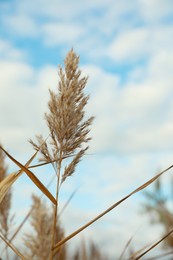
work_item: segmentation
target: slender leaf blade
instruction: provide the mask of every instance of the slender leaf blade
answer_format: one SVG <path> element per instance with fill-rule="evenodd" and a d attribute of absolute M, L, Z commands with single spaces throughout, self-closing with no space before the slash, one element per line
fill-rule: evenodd
<path fill-rule="evenodd" d="M 28 176 L 41 191 L 55 204 L 57 203 L 54 197 L 53 196 L 48 190 L 41 182 L 27 167 L 23 165 L 8 153 L 1 145 L 0 147 L 9 158 L 23 171 L 24 171 Z"/>

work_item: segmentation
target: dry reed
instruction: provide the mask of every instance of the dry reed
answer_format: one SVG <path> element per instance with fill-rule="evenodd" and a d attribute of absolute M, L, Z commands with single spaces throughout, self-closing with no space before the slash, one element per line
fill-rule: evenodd
<path fill-rule="evenodd" d="M 10 227 L 12 223 L 12 218 L 10 218 L 11 199 L 11 190 L 7 190 L 9 191 L 7 192 L 3 195 L 2 200 L 0 204 L 0 231 L 4 238 L 7 239 L 8 239 Z M 7 177 L 7 167 L 5 164 L 5 155 L 3 151 L 1 149 L 0 152 L 0 183 L 2 183 Z M 6 258 L 9 259 L 8 253 L 8 249 L 6 249 Z"/>
<path fill-rule="evenodd" d="M 40 198 L 33 194 L 32 199 L 33 201 L 31 217 L 31 225 L 33 228 L 32 232 L 29 232 L 25 234 L 24 241 L 26 248 L 25 253 L 25 257 L 28 259 L 33 259 L 39 260 L 48 259 L 50 254 L 51 248 L 52 223 L 52 219 L 53 213 L 45 204 Z M 64 236 L 64 232 L 62 228 L 61 227 L 59 222 L 57 222 L 56 227 L 55 241 L 61 240 Z M 55 259 L 63 260 L 66 259 L 66 250 L 64 246 L 57 254 L 54 258 Z"/>
<path fill-rule="evenodd" d="M 7 235 L 8 231 L 6 221 L 1 225 L 5 231 L 0 237 L 7 245 L 11 247 L 13 251 L 23 259 L 61 259 L 66 260 L 66 247 L 65 243 L 119 205 L 134 195 L 147 187 L 156 180 L 164 173 L 173 167 L 172 165 L 149 180 L 140 186 L 97 216 L 80 228 L 65 238 L 64 233 L 59 224 L 59 212 L 58 208 L 59 202 L 59 193 L 61 186 L 67 178 L 74 174 L 76 167 L 88 149 L 88 143 L 91 139 L 88 135 L 94 117 L 85 118 L 85 107 L 90 96 L 85 95 L 84 91 L 87 81 L 87 77 L 82 77 L 80 69 L 78 68 L 79 62 L 79 58 L 72 49 L 67 55 L 64 64 L 64 69 L 59 66 L 59 80 L 57 92 L 49 91 L 50 95 L 50 100 L 48 104 L 48 111 L 45 115 L 45 117 L 49 131 L 49 135 L 45 141 L 42 135 L 36 135 L 36 141 L 30 140 L 36 152 L 28 161 L 24 166 L 12 156 L 0 145 L 0 159 L 3 151 L 20 169 L 20 170 L 7 176 L 4 173 L 6 170 L 0 160 L 0 170 L 3 174 L 0 175 L 0 196 L 1 200 L 7 198 L 5 206 L 1 203 L 4 208 L 0 217 L 1 219 L 5 213 L 8 220 L 8 214 L 10 206 L 10 195 L 9 190 L 13 184 L 24 172 L 42 192 L 42 193 L 48 197 L 54 207 L 51 213 L 39 197 L 33 196 L 33 205 L 26 218 L 23 223 L 31 216 L 31 224 L 35 231 L 35 236 L 32 234 L 25 234 L 25 244 L 27 248 L 27 252 L 25 252 L 25 258 L 12 244 L 12 238 L 8 242 Z M 44 166 L 46 164 L 52 164 L 56 174 L 56 197 L 54 198 L 47 188 L 40 181 L 30 169 L 36 167 Z M 103 259 L 100 253 L 93 245 L 91 252 L 91 256 L 88 258 L 85 248 L 85 244 L 83 244 L 82 254 L 78 253 L 75 259 L 82 257 L 83 260 L 87 259 Z M 39 151 L 41 164 L 29 166 Z M 166 236 L 142 253 L 143 255 L 150 251 L 159 243 L 165 239 Z M 133 259 L 139 259 L 142 255 L 138 255 Z M 23 224 L 22 224 L 15 234 L 16 235 L 19 231 Z M 172 234 L 168 232 L 167 236 Z M 53 213 L 53 221 L 51 222 Z"/>
<path fill-rule="evenodd" d="M 55 237 L 56 224 L 58 212 L 58 199 L 60 186 L 67 178 L 73 174 L 77 165 L 88 148 L 88 146 L 83 146 L 92 138 L 88 138 L 89 128 L 93 120 L 93 116 L 86 120 L 84 120 L 85 113 L 84 109 L 90 96 L 85 95 L 84 91 L 87 81 L 87 77 L 81 77 L 81 72 L 78 68 L 79 58 L 72 49 L 67 55 L 64 63 L 65 67 L 64 72 L 61 66 L 59 69 L 59 76 L 60 80 L 58 86 L 58 94 L 50 90 L 50 100 L 48 104 L 49 112 L 45 114 L 46 121 L 49 129 L 50 141 L 49 143 L 45 142 L 43 137 L 41 135 L 37 136 L 37 144 L 31 140 L 30 141 L 35 149 L 40 151 L 41 155 L 40 161 L 48 163 L 54 161 L 53 166 L 56 172 L 57 177 L 56 194 L 56 204 L 54 208 L 54 222 L 52 236 L 52 247 L 50 259 L 53 259 L 53 253 Z M 62 165 L 64 159 L 71 157 L 72 159 L 68 165 L 65 165 L 65 169 L 62 173 Z"/>

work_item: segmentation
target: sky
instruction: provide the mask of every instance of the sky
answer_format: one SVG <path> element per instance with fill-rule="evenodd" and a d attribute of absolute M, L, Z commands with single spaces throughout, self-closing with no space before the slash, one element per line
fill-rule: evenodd
<path fill-rule="evenodd" d="M 24 163 L 32 156 L 33 150 L 27 140 L 39 133 L 46 137 L 47 131 L 44 114 L 47 110 L 47 103 L 49 99 L 48 89 L 56 90 L 58 83 L 58 64 L 63 65 L 63 61 L 68 51 L 73 48 L 80 57 L 80 67 L 84 75 L 90 76 L 85 91 L 91 95 L 87 108 L 87 115 L 95 116 L 91 132 L 92 139 L 88 153 L 80 164 L 74 176 L 65 183 L 60 195 L 60 203 L 62 207 L 73 191 L 77 188 L 77 192 L 64 213 L 61 220 L 68 234 L 88 221 L 147 180 L 155 175 L 158 170 L 165 169 L 173 163 L 173 46 L 173 0 L 133 0 L 129 1 L 107 0 L 84 1 L 74 0 L 51 0 L 24 1 L 16 0 L 6 1 L 0 0 L 0 7 L 0 140 L 3 145 L 15 158 Z M 135 233 L 133 247 L 137 250 L 150 242 L 156 241 L 162 233 L 162 228 L 156 225 L 150 226 L 148 216 L 140 214 L 142 195 L 138 194 L 123 204 L 83 232 L 82 236 L 86 239 L 91 239 L 112 259 L 120 255 L 129 238 Z M 21 219 L 26 213 L 31 203 L 31 194 L 39 192 L 25 175 L 13 185 L 13 210 L 18 212 L 17 220 Z M 44 169 L 33 171 L 46 185 L 53 176 L 49 167 Z M 167 190 L 173 172 L 169 171 L 162 179 Z M 67 245 L 73 249 L 76 244 L 80 243 L 80 235 Z M 8 161 L 10 171 L 16 170 L 15 166 Z M 52 184 L 50 189 L 54 194 L 54 188 Z"/>

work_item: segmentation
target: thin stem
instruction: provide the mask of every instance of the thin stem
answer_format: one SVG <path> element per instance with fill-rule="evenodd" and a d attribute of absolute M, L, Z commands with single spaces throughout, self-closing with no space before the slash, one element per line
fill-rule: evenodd
<path fill-rule="evenodd" d="M 160 258 L 164 259 L 162 258 L 169 255 L 173 255 L 173 251 L 170 251 L 153 257 L 146 259 L 149 260 L 156 260 Z"/>
<path fill-rule="evenodd" d="M 16 249 L 18 248 L 14 248 L 16 247 L 10 243 L 9 242 L 9 241 L 0 234 L 0 238 L 15 252 L 15 254 L 19 256 L 22 260 L 26 260 L 26 258 Z"/>
<path fill-rule="evenodd" d="M 55 239 L 56 229 L 57 222 L 58 208 L 58 201 L 59 201 L 58 199 L 59 195 L 60 179 L 61 168 L 62 160 L 63 159 L 62 156 L 62 151 L 60 148 L 60 159 L 58 160 L 58 164 L 57 169 L 58 167 L 57 174 L 57 180 L 56 195 L 56 202 L 57 202 L 54 207 L 54 219 L 53 226 L 52 241 L 52 245 L 51 249 L 50 260 L 53 260 L 53 251 L 55 243 Z"/>
<path fill-rule="evenodd" d="M 69 204 L 73 197 L 76 193 L 78 190 L 78 188 L 76 188 L 72 193 L 67 201 L 62 209 L 59 214 L 59 218 L 60 218 L 66 208 Z"/>
<path fill-rule="evenodd" d="M 9 256 L 8 247 L 6 247 L 6 259 L 9 260 Z"/>
<path fill-rule="evenodd" d="M 8 224 L 5 229 L 5 233 L 4 236 L 7 241 L 8 239 Z M 8 247 L 7 245 L 5 252 L 6 256 L 6 260 L 9 260 L 9 256 Z"/>
<path fill-rule="evenodd" d="M 5 251 L 6 257 L 6 259 L 9 260 L 8 248 L 7 246 Z"/>

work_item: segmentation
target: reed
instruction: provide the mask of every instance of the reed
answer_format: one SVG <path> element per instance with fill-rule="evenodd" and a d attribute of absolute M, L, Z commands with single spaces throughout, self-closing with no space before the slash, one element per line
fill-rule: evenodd
<path fill-rule="evenodd" d="M 9 234 L 12 224 L 13 216 L 10 216 L 11 202 L 11 196 L 12 198 L 11 190 L 7 190 L 9 191 L 3 196 L 3 199 L 1 203 L 0 204 L 0 232 L 6 240 L 7 239 L 8 239 Z M 7 171 L 8 169 L 5 163 L 5 156 L 4 152 L 0 149 L 0 183 L 2 183 L 7 177 Z M 8 250 L 8 248 L 6 248 L 6 258 L 9 259 Z"/>
<path fill-rule="evenodd" d="M 124 197 L 96 216 L 71 234 L 66 237 L 64 230 L 61 226 L 59 219 L 61 213 L 59 210 L 59 192 L 67 178 L 73 175 L 77 166 L 85 154 L 89 147 L 88 143 L 92 139 L 89 135 L 90 130 L 94 117 L 86 118 L 85 109 L 90 97 L 84 93 L 88 78 L 82 76 L 82 72 L 79 68 L 79 58 L 72 48 L 68 53 L 64 61 L 64 69 L 60 65 L 58 70 L 59 78 L 58 86 L 56 91 L 49 90 L 50 98 L 48 105 L 48 110 L 45 114 L 45 118 L 49 132 L 47 138 L 43 137 L 41 134 L 37 135 L 35 140 L 29 140 L 36 151 L 30 159 L 24 165 L 17 160 L 0 145 L 0 225 L 1 238 L 6 244 L 5 250 L 7 251 L 8 246 L 22 259 L 48 259 L 52 260 L 59 259 L 63 260 L 67 259 L 67 249 L 66 242 L 72 239 L 81 232 L 97 221 L 131 197 L 147 187 L 158 179 L 163 174 L 173 168 L 173 165 L 162 171 L 135 189 Z M 32 196 L 33 204 L 26 217 L 17 229 L 14 234 L 9 234 L 10 229 L 8 224 L 11 195 L 10 190 L 13 184 L 22 174 L 26 174 L 32 181 L 50 201 L 53 209 L 50 210 L 40 198 L 34 195 Z M 54 197 L 49 190 L 49 185 L 45 187 L 33 172 L 36 167 L 42 167 L 47 164 L 51 164 L 55 172 L 55 177 L 53 181 L 56 188 L 56 196 Z M 25 233 L 24 242 L 26 249 L 23 253 L 13 245 L 13 240 L 17 235 L 29 217 L 31 225 L 34 231 L 33 233 Z M 77 251 L 73 258 L 86 260 L 93 259 L 99 260 L 106 259 L 98 250 L 94 244 L 91 244 L 89 256 L 87 253 L 84 241 L 81 247 L 81 252 Z M 172 231 L 147 249 L 141 249 L 140 253 L 133 253 L 129 259 L 138 259 L 150 251 L 172 233 Z M 19 170 L 8 175 L 6 173 L 6 168 L 4 165 L 4 157 L 5 155 L 11 159 L 19 168 Z M 39 153 L 40 164 L 35 165 L 30 165 Z M 122 258 L 132 239 L 130 239 L 120 257 Z M 8 253 L 6 255 L 8 260 Z"/>

